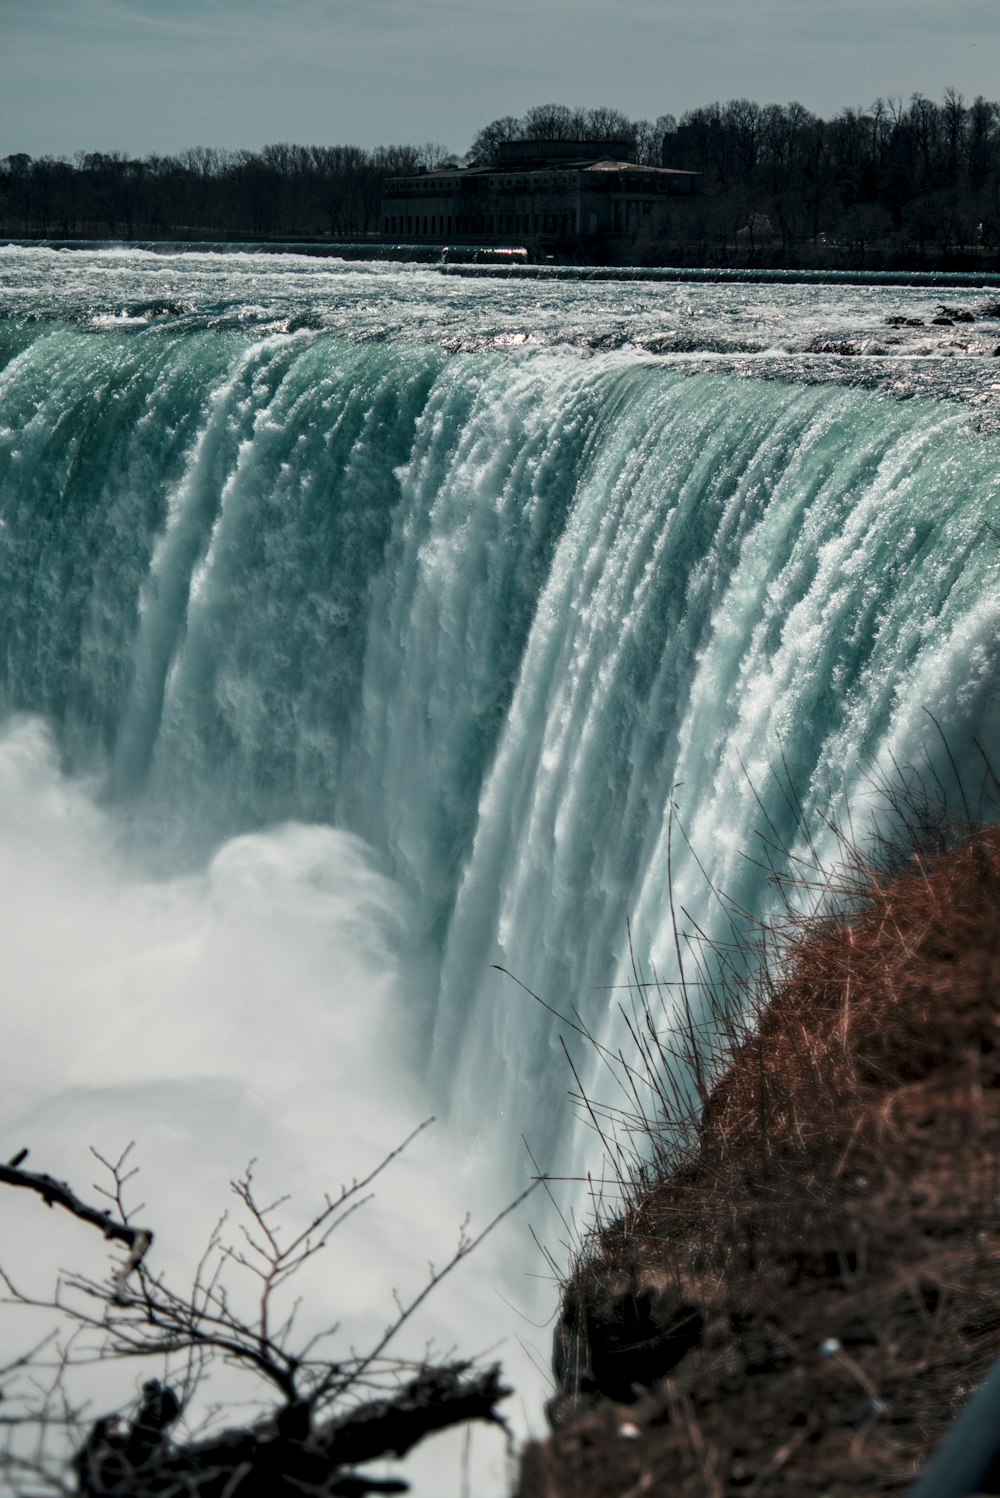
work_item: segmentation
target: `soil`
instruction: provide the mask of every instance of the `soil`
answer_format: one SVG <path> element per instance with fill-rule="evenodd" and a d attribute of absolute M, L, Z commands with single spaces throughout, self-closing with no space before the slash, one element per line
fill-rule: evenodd
<path fill-rule="evenodd" d="M 855 863 L 843 914 L 814 918 L 796 931 L 781 960 L 756 982 L 756 1020 L 729 1038 L 690 1146 L 678 1153 L 668 1116 L 661 1131 L 659 1179 L 636 1184 L 624 1215 L 596 1230 L 563 1292 L 553 1360 L 559 1387 L 551 1405 L 552 1435 L 524 1452 L 516 1498 L 637 1498 L 646 1494 L 730 1498 L 761 1494 L 858 1498 L 905 1492 L 1000 1350 L 1000 829 L 967 831 L 934 853 L 912 854 L 890 872 Z"/>

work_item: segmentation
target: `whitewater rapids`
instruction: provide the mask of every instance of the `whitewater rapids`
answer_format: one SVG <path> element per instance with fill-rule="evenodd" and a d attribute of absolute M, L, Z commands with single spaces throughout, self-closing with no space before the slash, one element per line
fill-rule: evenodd
<path fill-rule="evenodd" d="M 675 908 L 708 935 L 728 929 L 712 886 L 761 915 L 776 895 L 754 852 L 761 829 L 795 862 L 803 816 L 822 860 L 836 853 L 823 814 L 865 817 L 873 774 L 912 764 L 956 791 L 951 759 L 968 786 L 998 749 L 1000 441 L 972 394 L 971 354 L 949 389 L 947 361 L 914 345 L 861 382 L 804 351 L 833 313 L 826 294 L 790 287 L 755 306 L 752 289 L 548 287 L 533 337 L 529 288 L 437 280 L 428 272 L 290 265 L 264 258 L 0 251 L 0 745 L 8 1060 L 1 1116 L 14 1144 L 43 1142 L 62 1162 L 92 1129 L 166 1143 L 154 1183 L 174 1202 L 178 1172 L 208 1173 L 192 1197 L 207 1201 L 252 1152 L 312 1189 L 329 1164 L 329 1140 L 361 1154 L 391 1145 L 426 1110 L 444 1117 L 447 1187 L 412 1178 L 403 1208 L 438 1220 L 499 1204 L 531 1170 L 520 1137 L 559 1175 L 593 1167 L 593 1140 L 574 1126 L 557 1021 L 495 970 L 500 965 L 617 1046 L 614 988 L 629 975 L 627 927 L 639 965 L 669 977 L 676 957 L 667 878 L 668 834 Z M 703 357 L 653 355 L 641 342 L 684 311 L 699 308 Z M 837 310 L 873 324 L 918 295 L 897 289 Z M 732 331 L 742 318 L 769 353 L 755 363 Z"/>

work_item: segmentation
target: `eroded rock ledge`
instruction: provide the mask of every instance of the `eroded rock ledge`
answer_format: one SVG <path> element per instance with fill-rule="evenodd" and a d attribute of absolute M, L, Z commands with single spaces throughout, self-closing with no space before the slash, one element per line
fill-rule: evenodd
<path fill-rule="evenodd" d="M 807 928 L 790 951 L 758 1027 L 737 1048 L 704 1113 L 694 1150 L 591 1244 L 564 1292 L 556 1339 L 552 1437 L 525 1452 L 516 1498 L 638 1498 L 642 1495 L 824 1494 L 836 1498 L 903 1492 L 1000 1348 L 1000 830 L 970 832 L 946 853 L 915 857 L 892 877 L 871 874 L 861 907 Z"/>

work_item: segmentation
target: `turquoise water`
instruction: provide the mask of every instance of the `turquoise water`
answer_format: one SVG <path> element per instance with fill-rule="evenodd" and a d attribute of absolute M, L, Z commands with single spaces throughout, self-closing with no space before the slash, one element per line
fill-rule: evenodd
<path fill-rule="evenodd" d="M 943 357 L 900 357 L 875 388 L 819 377 L 799 351 L 831 309 L 805 292 L 777 311 L 785 348 L 756 379 L 741 364 L 651 356 L 624 335 L 665 312 L 657 291 L 570 289 L 566 319 L 575 328 L 585 298 L 601 297 L 593 322 L 620 327 L 616 348 L 497 340 L 498 307 L 511 288 L 477 281 L 448 317 L 427 271 L 326 270 L 255 256 L 168 261 L 169 289 L 186 308 L 162 311 L 162 257 L 16 254 L 9 269 L 0 380 L 0 623 L 3 703 L 53 723 L 66 767 L 86 772 L 152 869 L 195 868 L 229 837 L 296 819 L 357 833 L 413 905 L 415 1048 L 451 1106 L 472 1123 L 485 1067 L 498 1111 L 529 1110 L 546 1140 L 560 1136 L 557 1029 L 491 971 L 500 963 L 556 1004 L 574 1003 L 600 1035 L 611 983 L 623 980 L 627 921 L 643 968 L 670 969 L 666 833 L 672 806 L 689 840 L 672 851 L 677 894 L 692 921 L 710 932 L 717 917 L 703 877 L 755 912 L 770 900 L 766 878 L 746 857 L 762 825 L 793 848 L 797 821 L 773 767 L 782 762 L 808 820 L 865 800 L 872 769 L 944 758 L 933 717 L 961 760 L 996 742 L 998 447 L 973 399 L 941 398 Z M 283 295 L 298 308 L 311 289 L 317 326 L 274 331 L 273 308 Z M 701 312 L 709 345 L 738 315 L 713 287 Z M 107 311 L 108 287 L 123 280 L 132 311 Z M 46 291 L 39 274 L 55 260 L 69 277 Z M 867 288 L 854 323 L 875 317 Z M 744 315 L 758 327 L 770 310 L 748 304 Z M 400 326 L 373 336 L 391 306 Z"/>
<path fill-rule="evenodd" d="M 80 1180 L 91 1141 L 111 1154 L 138 1134 L 152 1201 L 170 1204 L 160 1251 L 182 1257 L 216 1219 L 228 1182 L 252 1153 L 271 1165 L 277 1193 L 317 1192 L 366 1167 L 430 1111 L 443 1119 L 434 1149 L 413 1158 L 349 1264 L 351 1336 L 380 1323 L 377 1292 L 452 1245 L 421 1248 L 421 1231 L 492 1215 L 531 1170 L 520 1136 L 558 1176 L 604 1169 L 592 1136 L 575 1122 L 561 1038 L 593 1092 L 604 1087 L 594 1055 L 495 968 L 503 967 L 613 1048 L 624 1042 L 617 1002 L 634 960 L 668 980 L 678 971 L 674 928 L 728 939 L 733 910 L 766 916 L 799 858 L 830 864 L 838 854 L 831 816 L 864 828 L 878 776 L 911 767 L 950 797 L 982 780 L 981 748 L 1000 763 L 1000 441 L 997 324 L 978 290 L 948 290 L 949 305 L 975 319 L 935 325 L 936 292 L 922 288 L 544 284 L 273 256 L 0 250 L 0 873 L 6 1006 L 2 1125 L 44 1168 Z M 518 1225 L 450 1294 L 432 1335 L 446 1346 L 528 1341 L 543 1364 L 548 1334 L 524 1329 L 507 1300 L 543 1324 L 555 1301 Z M 346 1314 L 336 1275 L 312 1288 L 331 1321 Z M 457 1491 L 458 1459 L 427 1478 L 426 1493 Z M 494 1453 L 475 1490 L 501 1491 L 503 1465 Z M 529 1405 L 541 1405 L 530 1363 L 515 1375 Z"/>

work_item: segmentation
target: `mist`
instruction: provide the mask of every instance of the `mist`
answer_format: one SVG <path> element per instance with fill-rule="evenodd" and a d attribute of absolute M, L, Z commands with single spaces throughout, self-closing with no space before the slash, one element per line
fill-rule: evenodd
<path fill-rule="evenodd" d="M 99 805 L 86 781 L 63 775 L 51 734 L 38 718 L 9 720 L 0 734 L 0 898 L 4 908 L 5 1065 L 0 1120 L 7 1153 L 29 1146 L 29 1166 L 66 1179 L 88 1200 L 102 1173 L 90 1147 L 113 1159 L 133 1140 L 135 1219 L 155 1229 L 153 1267 L 184 1288 L 218 1218 L 234 1204 L 229 1185 L 253 1159 L 262 1200 L 289 1195 L 280 1220 L 299 1227 L 341 1186 L 366 1173 L 434 1112 L 423 1085 L 406 1061 L 411 1039 L 407 1019 L 408 907 L 360 838 L 326 827 L 291 823 L 229 841 L 196 873 L 152 880 L 137 867 L 134 827 L 125 841 L 116 817 Z M 364 1349 L 395 1318 L 394 1290 L 405 1304 L 454 1250 L 464 1220 L 475 1234 L 505 1205 L 489 1191 L 490 1163 L 462 1149 L 442 1121 L 426 1128 L 378 1182 L 377 1194 L 291 1288 L 304 1299 L 298 1334 L 339 1323 L 335 1347 Z M 516 1366 L 523 1398 L 540 1381 L 516 1338 L 547 1339 L 522 1321 L 508 1301 L 539 1297 L 526 1279 L 525 1225 L 509 1221 L 439 1288 L 394 1351 L 408 1356 L 488 1353 Z M 0 1202 L 4 1267 L 35 1294 L 50 1291 L 57 1268 L 82 1266 L 100 1275 L 107 1250 L 79 1225 L 10 1192 Z M 404 1469 L 428 1492 L 458 1491 L 459 1433 L 430 1442 Z M 477 1492 L 502 1491 L 505 1459 L 503 1438 L 485 1431 L 472 1437 Z M 126 1404 L 151 1370 L 116 1367 L 87 1391 Z M 251 1397 L 225 1373 L 206 1392 L 206 1397 Z M 232 1275 L 236 1303 L 255 1291 Z"/>

